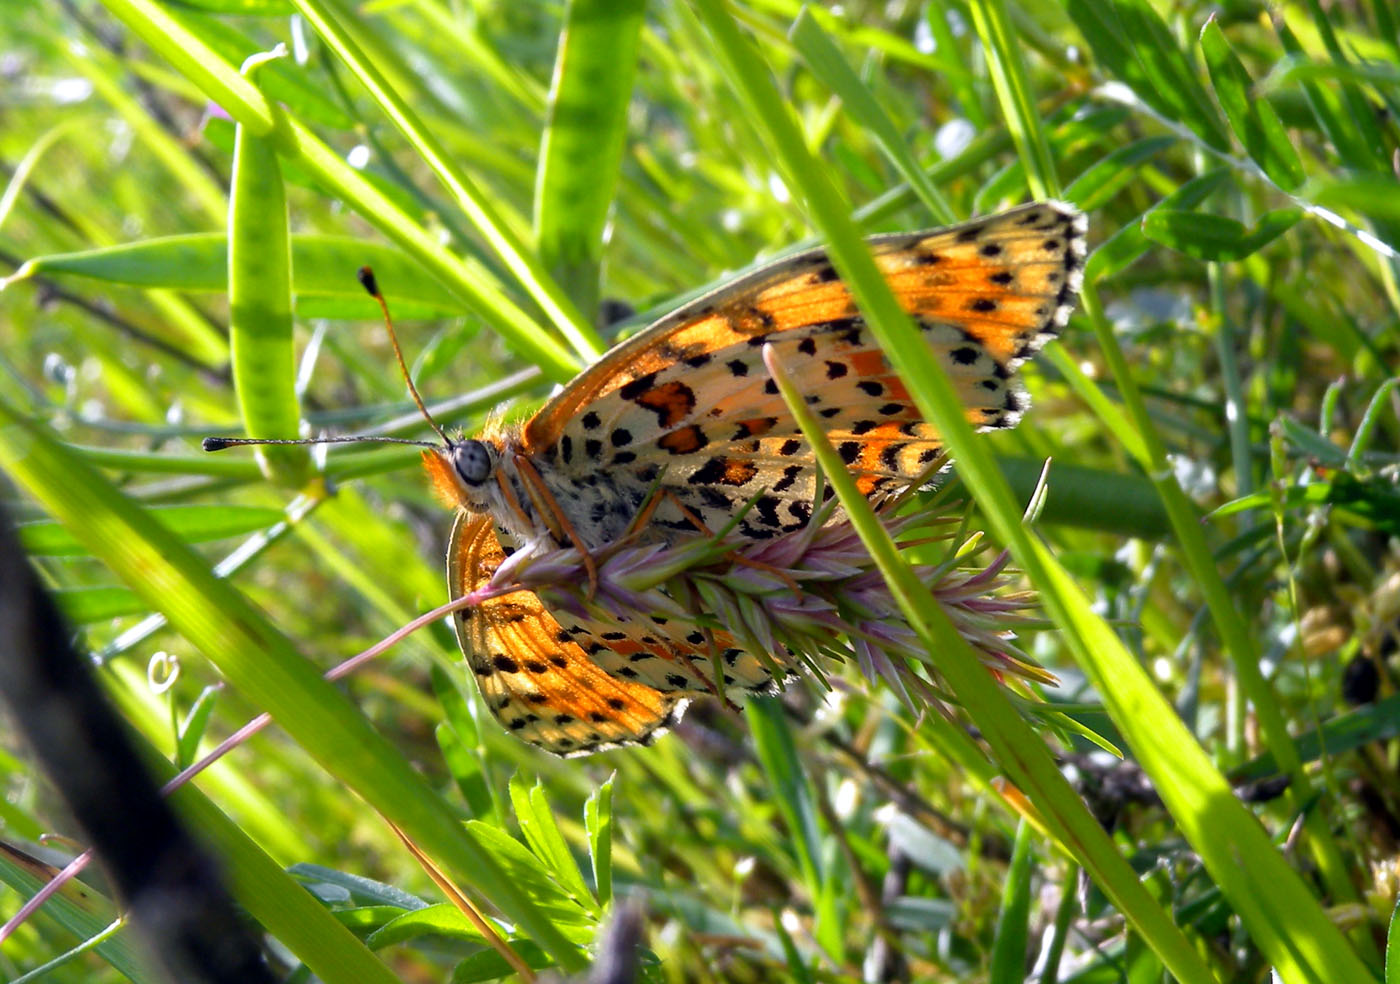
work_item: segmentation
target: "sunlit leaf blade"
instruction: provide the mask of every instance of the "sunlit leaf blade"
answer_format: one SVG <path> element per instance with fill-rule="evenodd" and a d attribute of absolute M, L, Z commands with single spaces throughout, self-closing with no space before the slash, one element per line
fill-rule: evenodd
<path fill-rule="evenodd" d="M 1082 173 L 1065 189 L 1063 197 L 1087 212 L 1103 205 L 1134 179 L 1137 167 L 1153 159 L 1177 142 L 1176 137 L 1153 137 L 1141 140 L 1117 149 Z"/>
<path fill-rule="evenodd" d="M 516 889 L 536 908 L 547 915 L 555 931 L 581 943 L 591 939 L 594 917 L 557 884 L 553 872 L 523 845 L 498 828 L 476 821 L 468 821 L 467 828 L 491 854 L 494 860 L 508 876 Z"/>
<path fill-rule="evenodd" d="M 1114 276 L 1134 263 L 1151 248 L 1152 242 L 1143 234 L 1141 222 L 1124 224 L 1092 252 L 1086 263 L 1085 278 L 1092 283 L 1102 278 Z M 1226 185 L 1230 179 L 1230 171 L 1222 168 L 1208 172 L 1185 183 L 1154 207 L 1172 210 L 1191 211 L 1213 193 Z"/>
<path fill-rule="evenodd" d="M 116 903 L 89 885 L 73 880 L 46 903 L 41 918 L 54 921 L 70 933 L 74 942 L 90 939 L 109 927 L 119 914 Z M 58 869 L 8 844 L 0 844 L 0 880 L 22 898 L 30 898 L 57 874 Z M 103 959 L 135 981 L 155 981 L 148 961 L 142 957 L 130 933 L 121 933 L 98 944 L 97 951 Z"/>
<path fill-rule="evenodd" d="M 1019 826 L 1003 892 L 989 974 L 989 984 L 1017 984 L 1025 980 L 1032 884 L 1032 850 L 1033 827 L 1023 821 Z"/>
<path fill-rule="evenodd" d="M 599 908 L 561 834 L 547 799 L 539 786 L 527 788 L 520 776 L 515 776 L 509 785 L 511 800 L 522 833 L 535 857 L 548 866 L 556 883 L 579 904 L 600 914 Z"/>
<path fill-rule="evenodd" d="M 1393 695 L 1366 706 L 1360 707 L 1329 720 L 1320 727 L 1301 733 L 1298 737 L 1298 753 L 1307 762 L 1319 761 L 1323 756 L 1333 756 L 1376 742 L 1388 741 L 1400 735 L 1400 695 Z M 1231 782 L 1251 782 L 1279 775 L 1279 765 L 1274 755 L 1267 751 L 1229 771 Z"/>
<path fill-rule="evenodd" d="M 1219 151 L 1229 150 L 1228 139 L 1194 68 L 1157 13 L 1143 0 L 1067 0 L 1066 8 L 1092 48 L 1095 55 L 1119 79 L 1129 85 L 1137 96 L 1168 119 L 1182 121 L 1208 146 Z"/>
<path fill-rule="evenodd" d="M 1348 106 L 1336 91 L 1309 78 L 1302 78 L 1300 86 L 1320 126 L 1345 163 L 1352 168 L 1364 171 L 1378 170 L 1383 164 L 1379 150 L 1381 142 L 1370 119 L 1361 124 L 1353 117 L 1348 119 Z M 1306 60 L 1307 56 L 1284 15 L 1272 20 L 1283 50 L 1296 60 Z"/>
<path fill-rule="evenodd" d="M 284 439 L 299 433 L 300 414 L 293 332 L 289 219 L 278 157 L 272 144 L 241 126 L 237 129 L 229 210 L 228 285 L 230 345 L 234 387 L 247 437 Z M 310 470 L 310 451 L 304 446 L 260 446 L 253 453 L 270 480 L 290 488 L 299 484 Z"/>
<path fill-rule="evenodd" d="M 547 272 L 519 235 L 502 217 L 500 206 L 477 185 L 450 155 L 431 127 L 426 125 L 408 98 L 410 89 L 406 84 L 391 85 L 376 59 L 367 56 L 365 47 L 375 45 L 374 32 L 365 30 L 353 11 L 337 0 L 294 0 L 296 7 L 350 71 L 355 75 L 432 171 L 459 208 L 465 214 L 517 281 L 547 316 L 547 326 L 520 326 L 511 312 L 512 335 L 516 328 L 524 328 L 520 339 L 540 346 L 557 333 L 568 341 L 583 359 L 599 355 L 603 349 L 593 328 Z M 476 292 L 472 286 L 453 276 L 456 286 Z M 504 297 L 489 305 L 506 313 Z M 399 61 L 386 53 L 385 63 Z"/>
<path fill-rule="evenodd" d="M 535 238 L 541 257 L 584 313 L 590 315 L 596 309 L 604 227 L 611 206 L 626 136 L 627 109 L 632 91 L 644 5 L 643 0 L 570 0 L 566 7 L 539 160 L 534 205 Z"/>
<path fill-rule="evenodd" d="M 1394 174 L 1376 174 L 1314 180 L 1303 191 L 1308 200 L 1320 205 L 1354 210 L 1370 219 L 1400 225 L 1400 181 Z M 1389 246 L 1395 249 L 1398 244 L 1391 242 Z"/>
<path fill-rule="evenodd" d="M 1142 221 L 1142 231 L 1147 238 L 1196 259 L 1219 262 L 1242 260 L 1260 250 L 1294 226 L 1302 217 L 1302 209 L 1286 208 L 1266 213 L 1251 230 L 1236 220 L 1215 214 L 1160 208 L 1146 214 Z"/>
<path fill-rule="evenodd" d="M 988 62 L 988 70 L 1004 118 L 1018 152 L 1020 165 L 1025 169 L 1028 187 L 1032 197 L 1041 199 L 1055 197 L 1060 193 L 1061 184 L 1040 113 L 1030 86 L 1029 77 L 1015 23 L 1004 0 L 974 0 L 969 6 L 975 28 Z"/>
<path fill-rule="evenodd" d="M 612 799 L 615 774 L 598 787 L 586 801 L 584 820 L 589 842 L 596 897 L 599 903 L 606 908 L 611 905 L 613 890 L 612 861 L 612 838 L 613 834 Z"/>
<path fill-rule="evenodd" d="M 304 234 L 291 236 L 292 289 L 297 299 L 298 313 L 311 316 L 365 319 L 378 317 L 378 308 L 356 279 L 356 271 L 366 264 L 374 269 L 380 287 L 397 317 L 439 316 L 465 313 L 466 307 L 399 248 L 347 237 Z M 145 240 L 108 248 L 32 258 L 10 280 L 39 275 L 69 275 L 134 286 L 221 293 L 228 290 L 227 237 L 221 233 L 199 233 Z"/>
<path fill-rule="evenodd" d="M 1256 93 L 1253 81 L 1226 40 L 1218 21 L 1212 17 L 1202 29 L 1200 40 L 1216 95 L 1232 128 L 1248 154 L 1273 181 L 1286 191 L 1295 190 L 1305 178 L 1300 160 L 1277 114 L 1267 100 Z"/>
<path fill-rule="evenodd" d="M 238 16 L 272 17 L 287 16 L 295 11 L 287 0 L 196 0 L 192 3 L 172 6 L 167 10 L 172 17 L 215 49 L 232 64 L 240 64 L 263 49 L 252 38 L 235 27 L 239 22 L 208 14 L 232 14 Z M 303 118 L 334 129 L 349 130 L 356 121 L 310 76 L 306 66 L 299 65 L 290 59 L 282 59 L 263 67 L 257 85 L 280 105 Z"/>
<path fill-rule="evenodd" d="M 148 605 L 127 588 L 113 586 L 96 586 L 98 587 L 66 588 L 54 591 L 52 595 L 66 619 L 79 626 L 105 621 L 128 615 L 142 614 L 149 611 Z"/>
<path fill-rule="evenodd" d="M 459 962 L 453 969 L 448 984 L 474 984 L 478 982 L 502 980 L 515 971 L 496 950 L 484 950 Z M 527 939 L 510 939 L 509 944 L 519 957 L 533 970 L 544 970 L 552 965 L 549 955 Z"/>
<path fill-rule="evenodd" d="M 851 68 L 840 51 L 818 24 L 811 8 L 804 8 L 790 31 L 793 42 L 815 74 L 841 98 L 844 110 L 879 141 L 880 147 L 937 223 L 951 223 L 956 219 L 951 207 L 913 155 L 908 145 L 876 97 Z M 936 12 L 930 11 L 930 17 L 937 17 Z"/>
<path fill-rule="evenodd" d="M 199 504 L 162 506 L 150 509 L 148 514 L 156 518 L 176 536 L 188 543 L 209 541 L 248 534 L 280 522 L 284 518 L 282 510 L 232 503 L 220 506 Z M 26 552 L 35 555 L 58 556 L 86 556 L 89 552 L 64 525 L 50 521 L 37 521 L 19 525 L 18 532 Z"/>

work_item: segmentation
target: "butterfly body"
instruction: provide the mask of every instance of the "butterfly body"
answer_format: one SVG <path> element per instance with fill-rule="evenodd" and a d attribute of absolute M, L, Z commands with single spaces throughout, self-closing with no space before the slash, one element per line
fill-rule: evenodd
<path fill-rule="evenodd" d="M 767 266 L 696 299 L 606 353 L 528 420 L 424 455 L 440 495 L 463 510 L 449 553 L 450 589 L 458 597 L 486 582 L 512 550 L 573 546 L 591 554 L 631 533 L 641 543 L 671 544 L 724 529 L 742 512 L 736 533 L 759 541 L 802 529 L 812 517 L 817 486 L 815 460 L 760 360 L 765 345 L 792 374 L 867 496 L 897 491 L 922 475 L 943 446 L 885 359 L 824 252 L 816 249 Z M 461 616 L 458 632 L 491 710 L 519 736 L 563 755 L 645 740 L 673 722 L 689 695 L 717 692 L 710 657 L 718 657 L 726 688 L 763 693 L 774 685 L 766 665 L 725 637 L 702 638 L 657 624 L 600 624 L 597 616 L 548 611 L 535 594 L 521 591 L 489 601 Z M 971 424 L 983 430 L 1013 426 L 1027 405 L 1014 371 L 1065 323 L 1077 293 L 1084 252 L 1082 215 L 1065 205 L 1038 203 L 943 230 L 876 237 L 869 244 L 890 287 L 948 372 Z"/>

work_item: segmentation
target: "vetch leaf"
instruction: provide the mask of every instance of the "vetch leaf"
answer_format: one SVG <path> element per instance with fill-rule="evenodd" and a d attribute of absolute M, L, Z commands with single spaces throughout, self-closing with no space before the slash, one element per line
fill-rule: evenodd
<path fill-rule="evenodd" d="M 469 309 L 407 254 L 392 246 L 348 237 L 306 234 L 291 236 L 292 288 L 297 300 L 297 313 L 302 317 L 377 318 L 379 309 L 356 280 L 356 271 L 367 264 L 374 269 L 379 286 L 399 321 L 406 316 L 429 317 L 465 314 Z M 133 286 L 220 293 L 229 290 L 227 238 L 223 233 L 199 233 L 149 239 L 101 249 L 37 257 L 25 262 L 4 284 L 38 275 L 72 275 Z"/>
<path fill-rule="evenodd" d="M 605 908 L 611 905 L 612 897 L 612 794 L 616 773 L 613 773 L 585 802 L 584 821 L 589 840 L 596 896 L 599 904 Z"/>
<path fill-rule="evenodd" d="M 481 842 L 514 885 L 540 912 L 547 914 L 556 931 L 580 944 L 592 941 L 595 924 L 594 917 L 558 885 L 552 871 L 526 847 L 502 830 L 479 821 L 471 820 L 465 826 Z"/>
<path fill-rule="evenodd" d="M 1117 274 L 1131 265 L 1151 248 L 1151 241 L 1144 235 L 1141 222 L 1130 222 L 1123 226 L 1093 251 L 1086 264 L 1085 272 L 1086 280 L 1091 283 Z M 1218 168 L 1186 182 L 1156 205 L 1154 209 L 1163 208 L 1171 210 L 1192 210 L 1212 194 L 1230 182 L 1232 173 L 1226 168 Z"/>
<path fill-rule="evenodd" d="M 1216 18 L 1212 16 L 1201 30 L 1200 43 L 1217 97 L 1233 130 L 1248 154 L 1277 185 L 1286 191 L 1294 191 L 1305 178 L 1301 162 L 1288 137 L 1286 130 L 1268 100 L 1254 92 L 1253 81 L 1225 38 Z"/>
<path fill-rule="evenodd" d="M 518 773 L 509 783 L 509 792 L 522 833 L 534 855 L 550 868 L 557 885 L 572 896 L 580 905 L 593 909 L 595 914 L 599 914 L 599 908 L 562 836 L 541 786 L 527 789 Z"/>
<path fill-rule="evenodd" d="M 1135 175 L 1138 166 L 1152 159 L 1176 143 L 1178 138 L 1171 136 L 1160 136 L 1139 140 L 1117 149 L 1094 164 L 1065 189 L 1063 197 L 1088 213 L 1098 209 L 1130 182 Z"/>
<path fill-rule="evenodd" d="M 1205 261 L 1224 262 L 1240 260 L 1260 250 L 1297 223 L 1304 213 L 1299 208 L 1286 208 L 1265 213 L 1252 230 L 1233 219 L 1212 214 L 1158 208 L 1146 214 L 1142 221 L 1142 231 L 1147 238 L 1191 257 Z"/>

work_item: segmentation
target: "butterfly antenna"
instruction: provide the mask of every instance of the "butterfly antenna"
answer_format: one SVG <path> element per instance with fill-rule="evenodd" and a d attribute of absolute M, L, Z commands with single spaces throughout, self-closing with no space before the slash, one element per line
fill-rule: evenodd
<path fill-rule="evenodd" d="M 330 437 L 299 439 L 266 439 L 209 437 L 202 439 L 201 448 L 207 452 L 213 452 L 236 446 L 259 445 L 305 445 L 343 443 L 392 443 L 434 448 L 439 446 L 431 442 L 383 436 L 334 436 Z"/>
<path fill-rule="evenodd" d="M 386 300 L 380 292 L 372 269 L 367 265 L 358 270 L 358 279 L 364 288 L 378 303 L 381 309 L 390 341 L 404 380 L 417 407 L 430 426 L 442 439 L 445 444 L 449 446 L 453 443 L 429 413 L 411 377 L 393 326 Z"/>

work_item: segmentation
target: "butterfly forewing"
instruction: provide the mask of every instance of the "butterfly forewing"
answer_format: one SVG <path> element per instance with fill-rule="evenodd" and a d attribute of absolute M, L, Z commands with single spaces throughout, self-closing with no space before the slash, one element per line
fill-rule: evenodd
<path fill-rule="evenodd" d="M 801 527 L 811 510 L 814 460 L 760 360 L 765 344 L 796 379 L 865 493 L 897 488 L 922 473 L 942 447 L 935 429 L 921 419 L 823 253 L 815 250 L 754 273 L 682 309 L 612 351 L 553 400 L 525 427 L 526 447 L 548 464 L 541 469 L 571 521 L 611 538 L 658 479 L 669 495 L 655 515 L 658 535 L 697 533 L 691 514 L 716 529 L 745 501 L 759 497 L 740 529 L 758 537 Z M 871 247 L 891 287 L 949 373 L 971 424 L 982 429 L 1013 426 L 1026 405 L 1013 371 L 1063 325 L 1076 293 L 1083 254 L 1082 216 L 1063 206 L 1041 203 L 947 230 L 876 238 Z"/>

